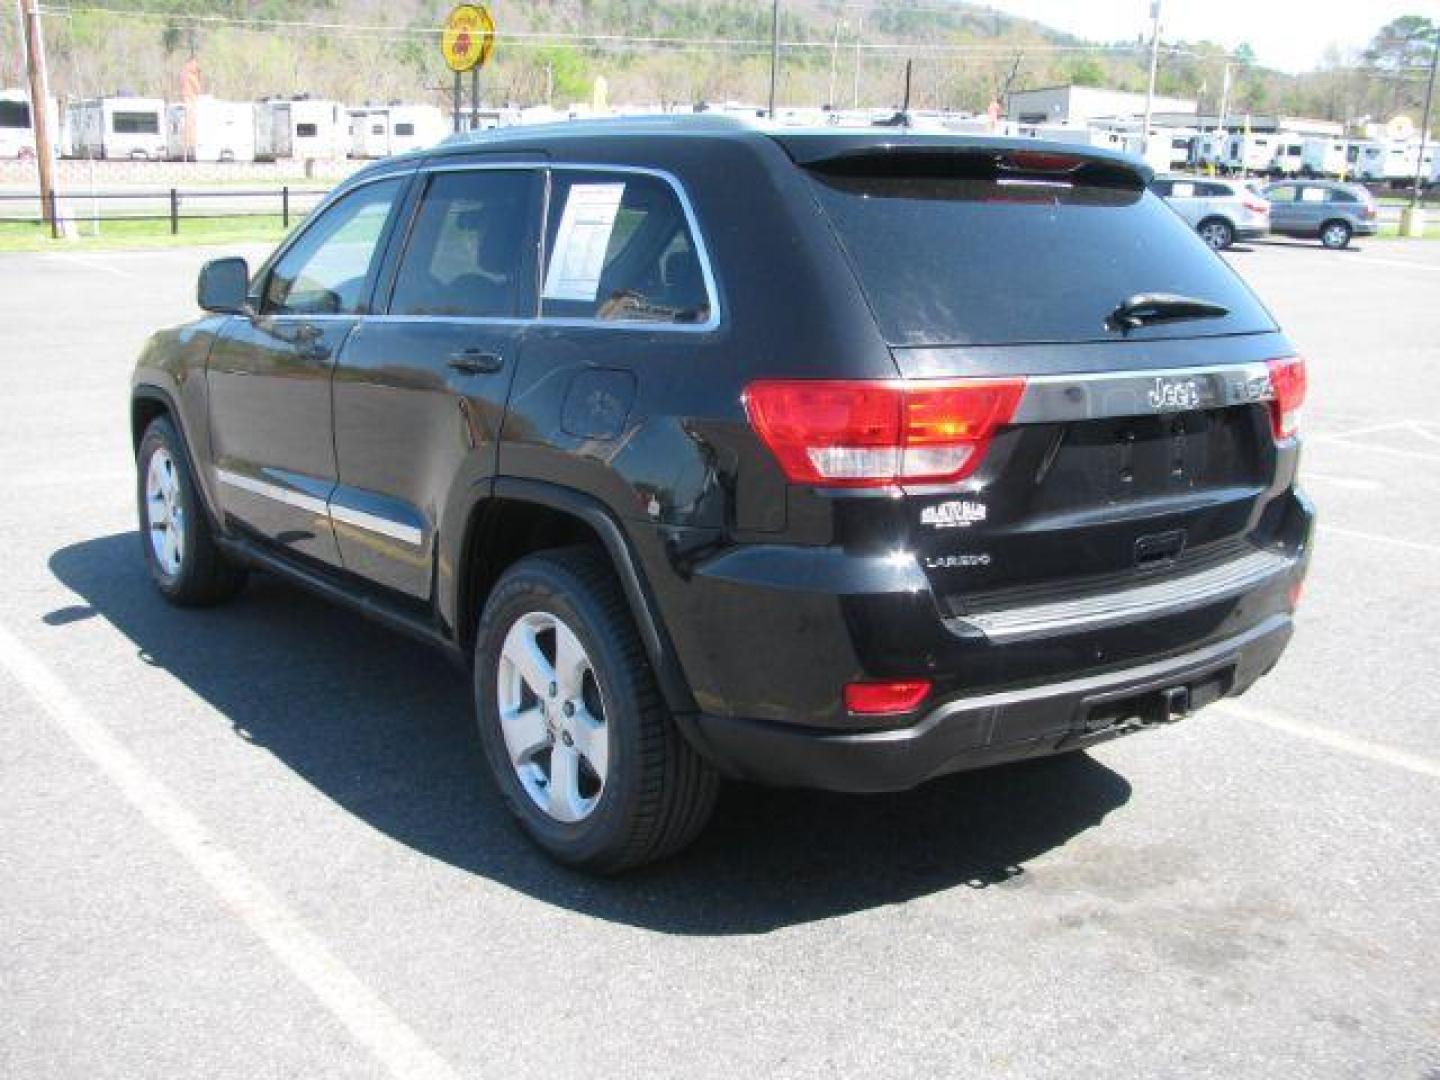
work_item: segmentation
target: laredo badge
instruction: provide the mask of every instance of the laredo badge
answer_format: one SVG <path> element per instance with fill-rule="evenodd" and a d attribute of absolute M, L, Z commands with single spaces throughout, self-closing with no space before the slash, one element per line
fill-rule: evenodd
<path fill-rule="evenodd" d="M 967 528 L 977 522 L 983 522 L 987 516 L 987 507 L 982 503 L 969 500 L 957 500 L 942 503 L 927 507 L 921 511 L 920 521 L 922 525 L 943 529 L 954 528 Z"/>

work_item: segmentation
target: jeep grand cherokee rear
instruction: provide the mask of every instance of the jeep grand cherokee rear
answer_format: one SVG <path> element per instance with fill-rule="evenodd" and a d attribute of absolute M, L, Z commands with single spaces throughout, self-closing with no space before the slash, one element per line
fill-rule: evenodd
<path fill-rule="evenodd" d="M 1274 664 L 1289 637 L 1313 516 L 1295 484 L 1304 365 L 1244 284 L 1146 189 L 1140 169 L 1119 161 L 1013 147 L 961 148 L 852 145 L 798 135 L 783 141 L 862 291 L 895 362 L 894 378 L 853 379 L 842 364 L 822 377 L 789 378 L 780 363 L 752 378 L 744 392 L 749 421 L 787 484 L 787 532 L 704 562 L 695 569 L 721 709 L 695 718 L 696 740 L 735 774 L 859 791 L 904 787 L 951 770 L 1083 746 L 1178 717 L 1221 696 L 1240 693 Z"/>

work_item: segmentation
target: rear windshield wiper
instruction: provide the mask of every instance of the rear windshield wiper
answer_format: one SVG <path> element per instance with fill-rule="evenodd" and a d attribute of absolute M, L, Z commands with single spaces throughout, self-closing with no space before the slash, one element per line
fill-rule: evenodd
<path fill-rule="evenodd" d="M 1107 318 L 1107 327 L 1122 332 L 1157 323 L 1195 319 L 1224 317 L 1229 314 L 1229 309 L 1213 302 L 1179 295 L 1156 293 L 1139 293 L 1124 299 Z"/>

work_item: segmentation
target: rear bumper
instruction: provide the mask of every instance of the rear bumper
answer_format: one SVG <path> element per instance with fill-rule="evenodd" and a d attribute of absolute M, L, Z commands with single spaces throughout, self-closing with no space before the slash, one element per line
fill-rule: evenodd
<path fill-rule="evenodd" d="M 801 727 L 785 723 L 699 714 L 683 720 L 692 744 L 728 775 L 764 783 L 855 792 L 902 790 L 944 774 L 1085 747 L 1177 718 L 1177 710 L 1199 707 L 1221 697 L 1239 694 L 1274 666 L 1292 634 L 1291 616 L 1277 613 L 1241 633 L 1186 654 L 1122 670 L 1017 690 L 948 698 L 910 726 L 879 731 L 849 732 Z"/>

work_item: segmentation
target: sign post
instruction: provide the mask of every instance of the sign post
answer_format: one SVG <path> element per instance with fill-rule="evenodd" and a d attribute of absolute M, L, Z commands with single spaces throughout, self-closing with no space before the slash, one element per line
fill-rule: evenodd
<path fill-rule="evenodd" d="M 453 73 L 452 123 L 455 133 L 463 129 L 463 74 L 471 72 L 471 128 L 478 126 L 479 98 L 479 70 L 489 61 L 494 49 L 495 23 L 486 6 L 463 3 L 452 9 L 442 27 L 441 50 L 444 60 Z"/>

